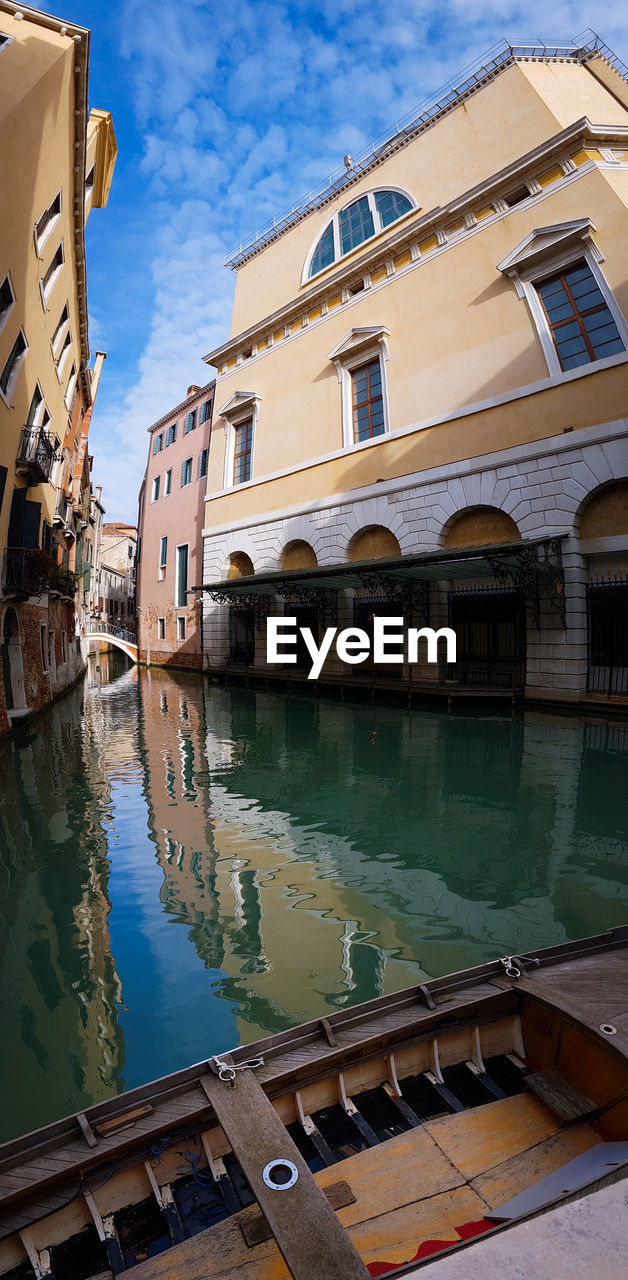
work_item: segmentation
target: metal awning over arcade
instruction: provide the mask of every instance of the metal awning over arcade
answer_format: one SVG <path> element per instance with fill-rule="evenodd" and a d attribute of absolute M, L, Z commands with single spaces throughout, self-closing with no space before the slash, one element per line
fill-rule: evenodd
<path fill-rule="evenodd" d="M 419 596 L 426 594 L 426 584 L 435 581 L 453 582 L 494 579 L 500 586 L 538 597 L 539 588 L 544 587 L 554 601 L 563 605 L 564 597 L 561 544 L 565 534 L 552 537 L 470 548 L 429 552 L 421 555 L 405 555 L 286 571 L 278 570 L 203 584 L 193 590 L 205 592 L 216 603 L 260 607 L 263 597 L 280 597 L 285 603 L 318 606 L 324 611 L 330 595 L 349 589 L 399 600 L 400 605 L 409 603 L 417 586 Z"/>

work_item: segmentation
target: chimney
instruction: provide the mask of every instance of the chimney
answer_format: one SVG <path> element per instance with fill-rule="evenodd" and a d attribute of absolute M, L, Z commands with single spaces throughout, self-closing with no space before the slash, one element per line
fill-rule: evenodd
<path fill-rule="evenodd" d="M 201 391 L 201 387 L 195 384 L 193 384 L 188 387 L 186 397 L 187 398 Z"/>

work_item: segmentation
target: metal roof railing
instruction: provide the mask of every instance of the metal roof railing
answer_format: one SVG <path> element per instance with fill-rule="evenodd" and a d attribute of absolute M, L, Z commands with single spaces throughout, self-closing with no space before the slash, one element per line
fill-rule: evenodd
<path fill-rule="evenodd" d="M 505 40 L 499 41 L 481 57 L 464 69 L 457 80 L 448 82 L 395 124 L 394 129 L 388 131 L 357 154 L 350 166 L 340 166 L 318 188 L 309 190 L 284 213 L 275 217 L 225 256 L 225 265 L 235 270 L 315 210 L 330 202 L 339 192 L 350 187 L 385 158 L 401 148 L 516 61 L 554 61 L 584 63 L 595 54 L 601 55 L 615 69 L 628 80 L 628 69 L 590 28 L 568 43 L 511 43 Z"/>

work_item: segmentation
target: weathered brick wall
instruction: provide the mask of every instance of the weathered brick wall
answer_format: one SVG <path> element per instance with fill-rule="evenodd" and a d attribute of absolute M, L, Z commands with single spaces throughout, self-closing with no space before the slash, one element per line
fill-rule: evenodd
<path fill-rule="evenodd" d="M 21 644 L 19 649 L 23 675 L 23 707 L 28 710 L 40 710 L 65 690 L 72 686 L 82 673 L 85 665 L 75 635 L 74 603 L 59 599 L 51 599 L 48 603 L 29 600 L 23 603 L 7 601 L 2 612 L 2 621 L 7 610 L 12 610 L 16 616 Z M 0 684 L 0 734 L 11 727 L 7 713 L 4 680 Z M 64 631 L 66 636 L 65 659 L 62 637 Z M 42 653 L 42 626 L 45 630 L 44 644 Z M 52 653 L 55 658 L 51 664 L 48 656 Z M 52 644 L 49 649 L 49 634 L 52 633 Z M 16 709 L 21 707 L 18 699 Z"/>

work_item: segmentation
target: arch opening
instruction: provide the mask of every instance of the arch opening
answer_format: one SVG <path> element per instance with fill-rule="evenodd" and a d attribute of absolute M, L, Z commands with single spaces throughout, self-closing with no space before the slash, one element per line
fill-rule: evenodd
<path fill-rule="evenodd" d="M 456 514 L 446 529 L 443 539 L 444 549 L 470 548 L 521 541 L 521 535 L 516 523 L 506 512 L 491 506 L 477 506 Z"/>
<path fill-rule="evenodd" d="M 310 544 L 304 540 L 298 539 L 286 544 L 280 560 L 280 566 L 282 571 L 316 568 L 318 564 L 316 553 Z"/>
<path fill-rule="evenodd" d="M 401 550 L 399 542 L 394 533 L 382 525 L 371 525 L 357 532 L 350 541 L 348 552 L 348 558 L 350 562 L 396 557 L 401 555 Z"/>
<path fill-rule="evenodd" d="M 587 499 L 580 518 L 579 535 L 580 540 L 628 535 L 628 479 L 622 479 L 597 490 Z"/>
<path fill-rule="evenodd" d="M 255 571 L 253 564 L 249 556 L 243 552 L 235 552 L 230 555 L 227 573 L 227 580 L 231 580 L 239 578 L 253 575 Z"/>

